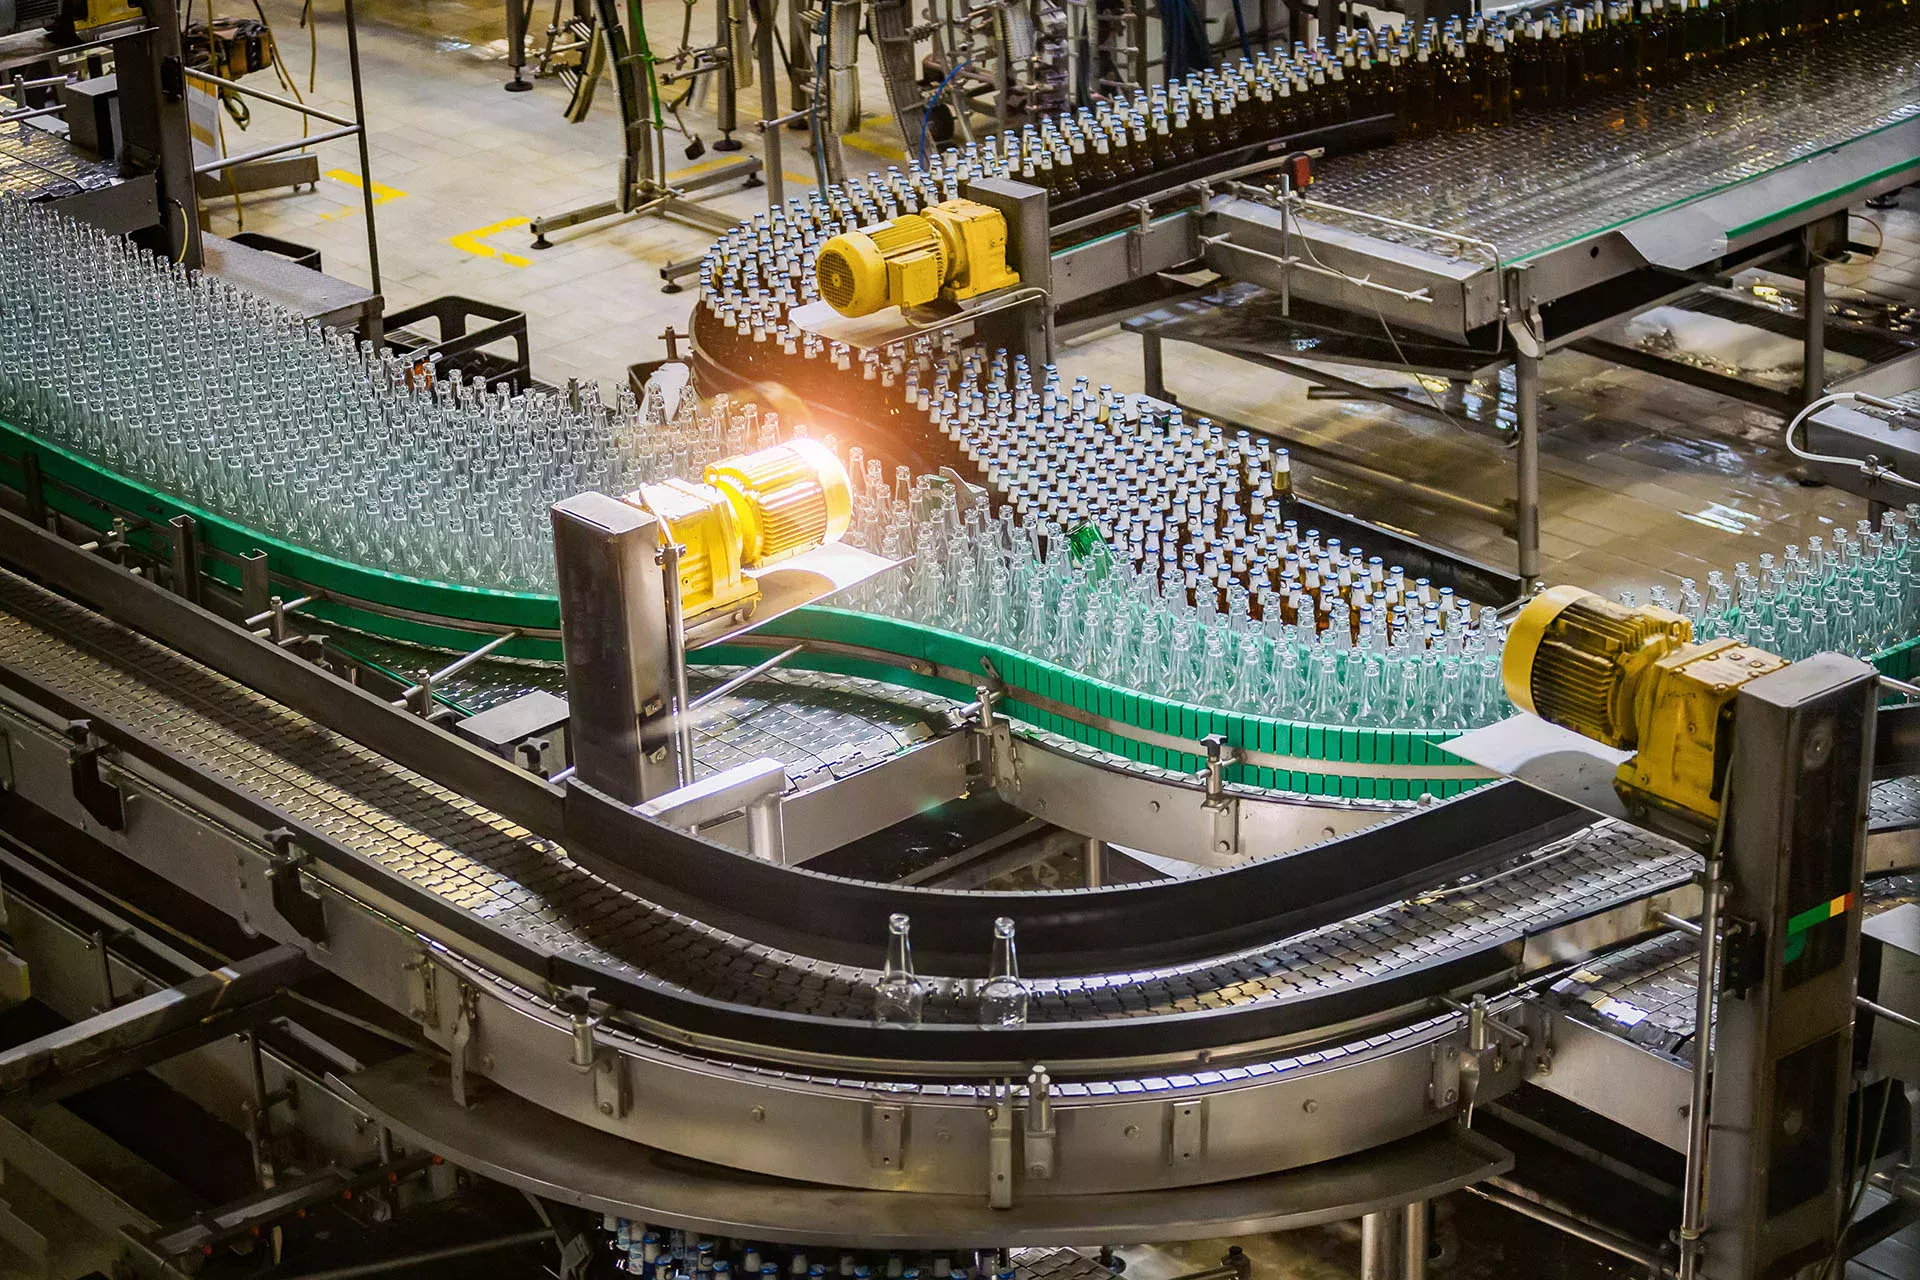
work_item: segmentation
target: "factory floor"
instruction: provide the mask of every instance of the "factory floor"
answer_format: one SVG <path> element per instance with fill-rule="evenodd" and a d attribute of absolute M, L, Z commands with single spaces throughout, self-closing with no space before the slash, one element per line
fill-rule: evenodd
<path fill-rule="evenodd" d="M 613 89 L 606 83 L 583 124 L 565 121 L 566 88 L 549 78 L 527 93 L 507 93 L 503 8 L 478 0 L 362 0 L 359 11 L 382 288 L 390 310 L 448 294 L 507 304 L 528 313 L 536 378 L 618 380 L 631 362 L 661 357 L 668 326 L 684 331 L 692 293 L 663 293 L 660 266 L 701 253 L 711 234 L 656 218 L 610 218 L 553 234 L 551 248 L 535 252 L 524 221 L 612 196 L 620 135 Z M 1704 576 L 1865 515 L 1863 502 L 1830 489 L 1799 484 L 1780 445 L 1781 421 L 1759 410 L 1690 386 L 1564 351 L 1545 361 L 1541 535 L 1546 576 L 1610 591 Z M 1168 346 L 1167 388 L 1193 411 L 1276 429 L 1309 442 L 1296 473 L 1305 494 L 1503 568 L 1512 566 L 1512 543 L 1501 527 L 1514 492 L 1512 447 L 1478 429 L 1356 401 L 1308 400 L 1304 382 L 1189 346 Z M 321 249 L 329 273 L 367 283 L 366 230 L 351 140 L 321 145 L 319 187 L 205 202 L 211 230 L 262 232 Z M 1691 360 L 1787 387 L 1797 378 L 1798 343 L 1753 329 L 1662 310 L 1630 325 L 1624 338 L 1679 351 Z M 1907 192 L 1904 207 L 1856 216 L 1851 235 L 1879 253 L 1829 270 L 1832 297 L 1910 308 L 1920 303 L 1920 193 Z M 334 5 L 320 6 L 316 56 L 294 0 L 262 0 L 299 89 L 322 108 L 351 111 L 342 22 Z M 1111 327 L 1067 344 L 1062 365 L 1123 390 L 1142 387 L 1140 339 Z M 898 163 L 904 153 L 875 70 L 864 73 L 865 127 L 846 142 L 849 165 Z M 758 150 L 757 88 L 741 95 L 743 153 L 720 153 L 709 103 L 697 98 L 681 115 L 709 149 L 679 170 L 690 176 Z M 237 152 L 298 134 L 294 116 L 260 104 L 245 135 L 226 124 L 226 146 Z M 673 0 L 647 0 L 653 44 L 663 58 L 690 11 L 701 41 L 711 14 Z M 813 184 L 804 134 L 787 133 L 783 168 L 790 194 Z M 765 209 L 765 191 L 729 184 L 707 203 L 734 216 Z M 1383 473 L 1454 497 L 1435 501 L 1381 479 Z M 539 5 L 532 21 L 536 49 L 552 10 Z M 1411 386 L 1392 375 L 1368 374 L 1381 385 Z M 1473 388 L 1473 398 L 1502 396 L 1495 386 Z M 1848 361 L 1834 353 L 1828 367 L 1838 377 Z M 675 164 L 687 139 L 669 136 Z M 1789 299 L 1798 282 L 1771 280 Z"/>

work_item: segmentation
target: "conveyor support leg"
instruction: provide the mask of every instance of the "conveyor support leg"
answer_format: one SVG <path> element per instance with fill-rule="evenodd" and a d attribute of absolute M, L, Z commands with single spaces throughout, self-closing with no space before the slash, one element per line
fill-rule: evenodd
<path fill-rule="evenodd" d="M 1361 1255 L 1360 1280 L 1403 1280 L 1405 1209 L 1396 1208 L 1364 1215 L 1361 1219 Z"/>
<path fill-rule="evenodd" d="M 1807 229 L 1806 264 L 1803 311 L 1804 327 L 1803 350 L 1802 403 L 1810 403 L 1824 394 L 1826 382 L 1824 336 L 1827 306 L 1826 285 L 1826 263 L 1822 255 L 1816 227 Z"/>
<path fill-rule="evenodd" d="M 1516 354 L 1516 401 L 1518 445 L 1516 459 L 1516 516 L 1517 572 L 1522 581 L 1522 591 L 1529 594 L 1538 586 L 1540 575 L 1540 538 L 1539 409 L 1541 382 L 1540 357 L 1521 352 Z"/>

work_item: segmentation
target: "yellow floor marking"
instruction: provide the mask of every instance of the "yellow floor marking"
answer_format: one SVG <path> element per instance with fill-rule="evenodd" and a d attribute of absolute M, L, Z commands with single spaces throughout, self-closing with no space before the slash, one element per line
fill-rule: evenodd
<path fill-rule="evenodd" d="M 902 148 L 891 143 L 870 140 L 859 134 L 849 134 L 842 137 L 843 144 L 867 153 L 897 162 L 905 160 L 906 154 Z"/>
<path fill-rule="evenodd" d="M 458 234 L 450 238 L 449 243 L 454 247 L 483 258 L 494 258 L 512 267 L 523 268 L 530 265 L 530 260 L 523 256 L 503 251 L 485 243 L 483 238 L 511 229 L 528 225 L 531 220 L 523 215 L 502 220 L 493 224 Z"/>
<path fill-rule="evenodd" d="M 344 168 L 325 171 L 323 176 L 351 187 L 357 191 L 362 189 L 360 175 Z M 406 196 L 407 192 L 375 182 L 372 185 L 373 198 L 372 203 L 378 205 Z M 361 212 L 359 205 L 350 205 L 319 214 L 320 220 L 329 221 L 355 216 Z"/>
<path fill-rule="evenodd" d="M 404 191 L 376 182 L 371 183 L 374 204 L 379 205 L 407 195 Z M 324 176 L 352 187 L 357 190 L 363 188 L 360 175 L 351 171 L 339 168 L 323 172 Z"/>

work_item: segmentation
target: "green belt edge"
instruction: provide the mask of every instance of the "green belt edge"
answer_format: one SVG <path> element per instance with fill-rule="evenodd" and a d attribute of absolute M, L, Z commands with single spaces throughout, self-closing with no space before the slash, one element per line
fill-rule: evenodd
<path fill-rule="evenodd" d="M 909 622 L 822 606 L 808 606 L 762 626 L 763 634 L 857 645 L 986 677 L 982 659 L 988 660 L 1004 682 L 1006 713 L 1050 732 L 1147 765 L 1190 774 L 1205 766 L 1201 738 L 1220 733 L 1234 747 L 1271 754 L 1361 765 L 1460 767 L 1465 762 L 1438 747 L 1452 732 L 1320 726 L 1199 707 L 1124 689 L 1006 648 Z M 436 617 L 492 627 L 558 633 L 558 601 L 552 596 L 461 586 L 380 571 L 288 544 L 167 496 L 0 420 L 0 479 L 19 489 L 23 451 L 37 452 L 44 477 L 160 526 L 182 513 L 194 517 L 204 547 L 233 556 L 265 550 L 270 577 L 424 616 L 401 618 L 332 600 L 316 601 L 305 612 L 334 625 L 404 643 L 460 652 L 474 648 L 473 631 L 434 623 Z M 1377 800 L 1409 800 L 1425 793 L 1446 797 L 1480 784 L 1480 780 L 1352 777 L 1238 765 L 1228 775 L 1240 783 L 1297 793 Z M 972 685 L 853 655 L 808 652 L 789 665 L 861 677 L 971 701 Z M 1081 723 L 1020 700 L 1025 690 L 1112 722 L 1195 743 L 1193 752 L 1172 749 Z M 95 529 L 106 529 L 111 517 L 103 507 L 53 485 L 46 488 L 46 506 Z M 719 644 L 691 655 L 695 665 L 747 665 L 767 657 L 764 647 Z M 538 635 L 518 637 L 499 650 L 500 657 L 554 662 L 561 657 L 557 639 Z M 1919 637 L 1874 657 L 1881 670 L 1902 679 L 1914 673 Z M 215 556 L 202 569 L 231 587 L 239 587 L 238 566 Z M 156 551 L 165 536 L 138 530 L 130 539 Z"/>

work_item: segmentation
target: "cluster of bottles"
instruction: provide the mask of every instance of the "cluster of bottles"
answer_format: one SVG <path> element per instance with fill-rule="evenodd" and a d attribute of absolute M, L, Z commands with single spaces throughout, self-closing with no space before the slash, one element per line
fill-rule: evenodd
<path fill-rule="evenodd" d="M 1222 560 L 1211 548 L 1198 556 L 1179 522 L 1206 518 L 1206 504 L 1172 505 L 1116 536 L 1098 504 L 1062 504 L 1057 513 L 1080 512 L 1088 522 L 1063 526 L 1054 513 L 1002 503 L 996 514 L 984 491 L 963 496 L 945 481 L 898 468 L 890 487 L 880 462 L 855 458 L 853 542 L 885 556 L 913 558 L 901 569 L 862 584 L 847 604 L 997 644 L 1110 683 L 1202 706 L 1329 725 L 1445 729 L 1470 729 L 1506 714 L 1498 661 L 1505 630 L 1491 606 L 1475 610 L 1453 593 L 1288 519 L 1234 530 L 1235 561 Z"/>
<path fill-rule="evenodd" d="M 609 1217 L 603 1221 L 617 1269 L 653 1280 L 1014 1280 L 1016 1272 L 1006 1254 L 996 1251 L 910 1255 L 902 1253 L 870 1253 L 839 1250 L 810 1253 L 801 1247 L 704 1238 L 680 1229 L 654 1229 L 627 1219 Z"/>
<path fill-rule="evenodd" d="M 1757 573 L 1749 562 L 1737 563 L 1731 584 L 1720 570 L 1710 572 L 1704 594 L 1693 579 L 1682 579 L 1679 601 L 1657 585 L 1648 594 L 1649 603 L 1674 610 L 1693 621 L 1695 639 L 1735 638 L 1793 661 L 1827 650 L 1868 657 L 1920 634 L 1920 504 L 1909 504 L 1903 512 L 1888 511 L 1878 524 L 1860 519 L 1853 530 L 1836 525 L 1829 540 L 1816 536 L 1785 549 L 1782 555 L 1760 554 Z M 1622 603 L 1638 603 L 1637 592 L 1622 593 Z"/>
<path fill-rule="evenodd" d="M 603 404 L 597 385 L 517 396 L 429 368 L 303 321 L 214 277 L 191 273 L 39 206 L 0 203 L 0 418 L 189 504 L 312 551 L 409 575 L 494 589 L 551 591 L 553 579 L 549 506 L 586 489 L 622 494 L 643 481 L 698 472 L 706 462 L 774 442 L 779 424 L 723 397 L 702 408 L 689 391 L 669 405 L 656 383 L 639 398 L 623 384 L 614 405 Z"/>
<path fill-rule="evenodd" d="M 976 175 L 1005 176 L 1045 188 L 1062 202 L 1205 157 L 1357 119 L 1391 115 L 1396 133 L 1406 137 L 1509 123 L 1516 111 L 1580 105 L 1616 89 L 1643 89 L 1726 61 L 1808 39 L 1828 29 L 1897 21 L 1908 12 L 1907 0 L 1672 0 L 1559 0 L 1506 14 L 1358 31 L 1343 27 L 1327 39 L 1189 74 L 1167 85 L 1099 101 L 951 151 L 940 161 L 963 181 Z"/>

